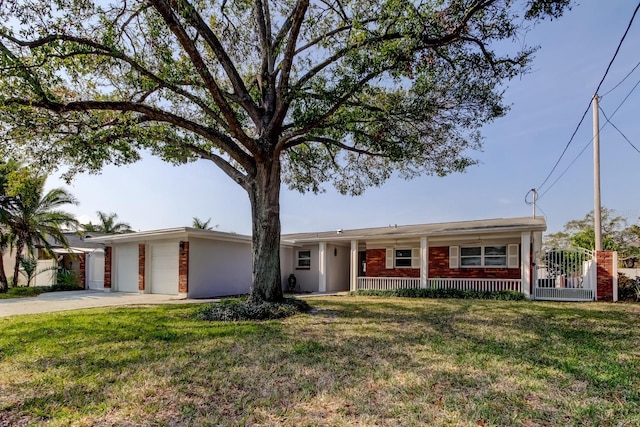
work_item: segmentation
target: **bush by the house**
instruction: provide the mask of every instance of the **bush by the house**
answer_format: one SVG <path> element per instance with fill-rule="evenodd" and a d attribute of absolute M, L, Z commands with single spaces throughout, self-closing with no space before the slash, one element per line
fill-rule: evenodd
<path fill-rule="evenodd" d="M 640 301 L 640 277 L 630 278 L 622 273 L 618 273 L 618 299 L 621 301 Z"/>
<path fill-rule="evenodd" d="M 276 303 L 265 302 L 255 303 L 248 300 L 223 300 L 222 302 L 211 304 L 205 307 L 198 312 L 198 317 L 203 320 L 212 321 L 238 321 L 279 319 L 289 317 L 298 313 L 309 311 L 311 308 L 306 301 L 293 298 L 285 298 L 282 302 Z"/>
<path fill-rule="evenodd" d="M 23 286 L 13 287 L 9 288 L 5 295 L 5 298 L 24 297 L 31 297 L 41 295 L 39 294 L 47 292 L 70 291 L 83 290 L 83 288 L 76 284 L 69 284 L 62 283 L 49 286 L 43 286 L 29 287 Z"/>
<path fill-rule="evenodd" d="M 524 294 L 520 292 L 510 291 L 482 291 L 470 290 L 448 289 L 420 288 L 403 288 L 405 289 L 387 290 L 362 290 L 351 292 L 352 295 L 367 296 L 395 297 L 418 298 L 445 298 L 468 299 L 482 299 L 505 300 L 515 301 L 526 299 Z"/>

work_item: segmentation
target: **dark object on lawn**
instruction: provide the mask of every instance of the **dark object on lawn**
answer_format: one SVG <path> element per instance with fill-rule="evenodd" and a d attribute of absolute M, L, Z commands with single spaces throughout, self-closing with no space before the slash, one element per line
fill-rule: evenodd
<path fill-rule="evenodd" d="M 288 278 L 287 281 L 287 290 L 290 292 L 294 291 L 295 288 L 297 283 L 297 280 L 294 274 L 292 273 L 291 273 Z"/>

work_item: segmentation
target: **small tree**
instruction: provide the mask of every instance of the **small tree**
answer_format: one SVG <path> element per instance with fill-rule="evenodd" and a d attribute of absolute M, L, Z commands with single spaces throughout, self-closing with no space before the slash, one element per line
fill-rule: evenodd
<path fill-rule="evenodd" d="M 31 257 L 25 257 L 21 256 L 19 259 L 19 263 L 21 268 L 20 274 L 21 272 L 27 281 L 26 286 L 30 288 L 33 278 L 37 275 L 38 259 Z"/>
<path fill-rule="evenodd" d="M 193 217 L 192 227 L 194 228 L 207 230 L 211 230 L 214 228 L 210 225 L 211 221 L 211 217 L 205 221 L 202 220 L 197 217 Z"/>
<path fill-rule="evenodd" d="M 118 215 L 114 213 L 106 213 L 98 210 L 97 214 L 99 219 L 99 224 L 94 224 L 90 222 L 86 224 L 81 224 L 81 228 L 83 233 L 92 232 L 110 234 L 124 234 L 133 232 L 129 223 L 119 222 L 117 220 Z"/>
<path fill-rule="evenodd" d="M 37 244 L 50 252 L 52 248 L 48 237 L 66 246 L 67 241 L 62 228 L 77 226 L 77 222 L 74 216 L 58 209 L 62 206 L 69 204 L 77 204 L 76 199 L 64 189 L 57 188 L 44 193 L 45 177 L 33 175 L 29 178 L 23 180 L 10 189 L 16 199 L 14 206 L 6 212 L 6 224 L 9 231 L 9 240 L 15 246 L 16 260 L 14 270 L 12 287 L 17 286 L 20 263 L 20 258 L 24 256 L 25 250 L 33 254 Z"/>

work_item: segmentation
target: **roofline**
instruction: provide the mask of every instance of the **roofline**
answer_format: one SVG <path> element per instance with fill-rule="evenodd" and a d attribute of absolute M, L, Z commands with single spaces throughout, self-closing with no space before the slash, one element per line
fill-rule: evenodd
<path fill-rule="evenodd" d="M 241 234 L 199 229 L 188 227 L 175 227 L 177 228 L 161 229 L 121 234 L 108 235 L 88 238 L 84 241 L 107 244 L 127 242 L 127 241 L 150 240 L 155 240 L 167 238 L 184 237 L 182 238 L 197 237 L 220 240 L 247 242 L 251 242 L 251 237 Z"/>
<path fill-rule="evenodd" d="M 247 243 L 252 243 L 252 237 L 247 235 L 242 234 L 200 229 L 189 227 L 174 227 L 176 228 L 160 229 L 121 234 L 107 235 L 88 238 L 84 240 L 87 242 L 100 243 L 107 245 L 130 242 L 130 241 L 151 240 L 158 240 L 172 238 L 180 238 L 184 239 L 195 238 L 201 238 L 213 240 Z M 280 245 L 287 246 L 294 246 L 293 242 L 283 240 Z"/>
<path fill-rule="evenodd" d="M 402 238 L 421 237 L 444 237 L 467 234 L 484 235 L 489 234 L 530 231 L 534 232 L 539 231 L 547 231 L 546 221 L 544 217 L 537 217 L 543 222 L 539 224 L 524 224 L 508 226 L 503 226 L 495 225 L 476 229 L 470 228 L 453 228 L 445 230 L 406 232 L 407 233 L 373 235 L 361 234 L 344 236 L 340 233 L 330 236 L 303 238 L 295 239 L 287 236 L 294 236 L 298 234 L 314 234 L 312 233 L 292 233 L 281 236 L 284 239 L 296 243 L 309 243 L 327 241 L 373 240 L 385 240 Z M 452 225 L 493 220 L 483 220 L 461 221 L 446 223 L 440 223 L 424 224 L 427 225 L 450 224 Z M 373 228 L 349 230 L 344 230 L 344 232 L 354 232 L 379 229 L 386 227 L 373 227 Z M 402 225 L 397 227 L 410 227 L 419 226 L 420 224 L 413 225 Z M 319 232 L 316 234 L 323 234 L 328 232 Z M 504 219 L 506 218 L 493 219 L 496 220 Z"/>

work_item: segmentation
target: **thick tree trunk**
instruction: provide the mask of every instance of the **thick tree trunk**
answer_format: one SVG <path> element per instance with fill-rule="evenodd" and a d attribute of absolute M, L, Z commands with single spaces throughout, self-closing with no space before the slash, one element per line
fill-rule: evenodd
<path fill-rule="evenodd" d="M 278 159 L 257 165 L 257 172 L 253 181 L 248 189 L 252 212 L 252 252 L 253 258 L 252 281 L 250 296 L 250 300 L 254 302 L 277 302 L 282 300 L 283 296 L 280 263 L 280 235 L 281 231 L 280 216 L 280 200 L 281 166 Z"/>

